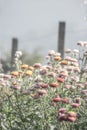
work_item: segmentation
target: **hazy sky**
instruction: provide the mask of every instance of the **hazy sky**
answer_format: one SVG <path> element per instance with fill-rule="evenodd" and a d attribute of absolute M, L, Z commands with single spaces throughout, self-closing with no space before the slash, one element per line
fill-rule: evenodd
<path fill-rule="evenodd" d="M 21 49 L 25 49 L 29 51 L 31 51 L 35 49 L 36 48 L 40 48 L 42 53 L 47 53 L 48 50 L 51 49 L 57 50 L 58 30 L 58 22 L 61 21 L 65 21 L 66 23 L 66 32 L 65 43 L 66 47 L 74 47 L 76 42 L 79 40 L 87 40 L 87 21 L 84 20 L 84 16 L 85 16 L 87 12 L 86 8 L 87 6 L 83 4 L 83 0 L 0 0 L 0 46 L 2 51 L 7 50 L 9 50 L 11 47 L 11 41 L 12 37 L 17 37 L 19 40 L 19 50 Z"/>

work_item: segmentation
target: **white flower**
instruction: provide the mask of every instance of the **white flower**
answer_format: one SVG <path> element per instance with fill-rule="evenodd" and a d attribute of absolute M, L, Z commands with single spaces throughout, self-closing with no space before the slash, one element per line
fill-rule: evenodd
<path fill-rule="evenodd" d="M 20 51 L 16 51 L 15 56 L 19 58 L 21 55 L 22 57 L 22 52 Z"/>
<path fill-rule="evenodd" d="M 51 56 L 55 54 L 55 51 L 53 50 L 49 50 L 48 55 Z"/>
<path fill-rule="evenodd" d="M 70 53 L 71 51 L 71 49 L 67 48 L 65 51 L 65 53 Z"/>
<path fill-rule="evenodd" d="M 78 40 L 77 45 L 82 46 L 84 45 L 83 41 L 79 41 Z"/>
<path fill-rule="evenodd" d="M 56 56 L 61 56 L 61 53 L 57 52 L 53 55 Z"/>
<path fill-rule="evenodd" d="M 87 41 L 84 41 L 84 47 L 87 47 Z"/>
<path fill-rule="evenodd" d="M 74 48 L 73 53 L 77 54 L 78 52 L 79 54 L 79 50 L 75 49 Z"/>

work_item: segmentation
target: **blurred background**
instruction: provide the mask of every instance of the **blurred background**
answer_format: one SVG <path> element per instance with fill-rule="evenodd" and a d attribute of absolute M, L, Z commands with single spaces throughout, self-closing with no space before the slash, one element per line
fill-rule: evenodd
<path fill-rule="evenodd" d="M 17 38 L 18 40 L 18 50 L 22 50 L 27 57 L 29 55 L 34 58 L 39 59 L 47 54 L 48 50 L 53 50 L 57 51 L 58 45 L 58 40 L 59 36 L 58 32 L 59 28 L 59 22 L 61 21 L 65 22 L 66 26 L 65 31 L 65 41 L 64 39 L 65 48 L 72 48 L 70 49 L 76 48 L 76 42 L 81 40 L 82 41 L 86 41 L 87 39 L 87 17 L 86 19 L 87 13 L 87 0 L 0 0 L 0 55 L 1 59 L 10 59 L 11 50 L 12 46 L 12 38 Z M 28 60 L 29 58 L 30 57 L 26 58 Z M 33 57 L 36 56 L 38 57 Z"/>

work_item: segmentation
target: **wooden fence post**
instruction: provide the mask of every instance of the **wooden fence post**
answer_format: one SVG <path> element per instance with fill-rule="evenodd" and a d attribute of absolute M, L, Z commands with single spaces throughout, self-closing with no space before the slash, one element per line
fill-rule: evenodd
<path fill-rule="evenodd" d="M 64 56 L 64 48 L 65 34 L 65 27 L 66 23 L 64 22 L 59 22 L 58 33 L 58 52 L 62 53 L 61 54 L 62 59 Z"/>
<path fill-rule="evenodd" d="M 13 38 L 12 40 L 12 44 L 11 55 L 11 70 L 13 70 L 13 66 L 14 62 L 15 54 L 18 49 L 18 39 L 17 38 Z"/>

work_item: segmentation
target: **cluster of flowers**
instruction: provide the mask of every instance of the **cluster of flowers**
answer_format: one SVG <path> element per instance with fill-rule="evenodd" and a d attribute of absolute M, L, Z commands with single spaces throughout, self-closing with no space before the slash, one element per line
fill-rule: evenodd
<path fill-rule="evenodd" d="M 67 113 L 65 108 L 60 108 L 58 114 L 59 114 L 58 117 L 59 121 L 66 121 L 75 122 L 76 120 L 77 114 L 76 113 L 72 111 L 68 112 Z"/>
<path fill-rule="evenodd" d="M 78 116 L 78 114 L 80 107 L 86 99 L 87 93 L 87 53 L 86 49 L 87 43 L 85 42 L 78 42 L 77 44 L 78 46 L 83 48 L 82 50 L 83 55 L 80 55 L 83 57 L 80 57 L 79 50 L 75 49 L 72 51 L 69 49 L 65 50 L 65 56 L 66 57 L 62 58 L 60 53 L 58 53 L 53 50 L 51 50 L 49 51 L 47 57 L 46 55 L 47 64 L 45 65 L 41 65 L 40 63 L 36 63 L 32 66 L 30 66 L 26 64 L 22 64 L 17 71 L 12 71 L 10 75 L 0 74 L 0 85 L 5 86 L 10 86 L 11 89 L 14 89 L 20 92 L 22 96 L 23 95 L 27 95 L 34 99 L 34 100 L 38 100 L 44 96 L 50 99 L 49 102 L 50 106 L 56 108 L 57 114 L 57 120 L 60 121 L 64 121 L 75 122 Z M 82 67 L 80 66 L 78 65 L 82 65 Z M 17 57 L 19 58 L 18 54 Z M 18 60 L 19 59 L 15 60 L 18 61 Z"/>

